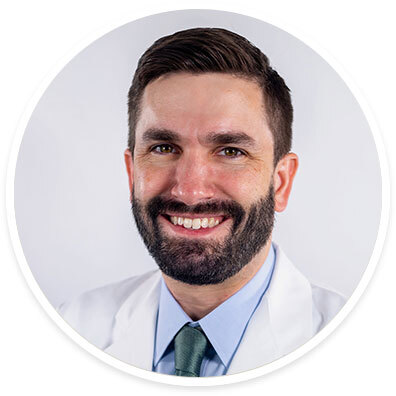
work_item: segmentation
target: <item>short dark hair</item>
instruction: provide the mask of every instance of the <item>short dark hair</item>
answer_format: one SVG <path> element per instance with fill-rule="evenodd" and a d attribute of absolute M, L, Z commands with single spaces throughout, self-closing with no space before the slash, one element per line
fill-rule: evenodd
<path fill-rule="evenodd" d="M 293 111 L 289 88 L 275 70 L 271 68 L 268 57 L 245 38 L 228 30 L 219 28 L 194 28 L 177 32 L 171 35 L 163 37 L 154 42 L 140 58 L 128 95 L 129 134 L 128 139 L 128 146 L 133 155 L 135 143 L 135 130 L 140 112 L 140 103 L 145 87 L 151 82 L 163 75 L 170 73 L 185 72 L 193 74 L 212 73 L 226 73 L 254 81 L 262 88 L 267 121 L 272 132 L 274 141 L 274 164 L 291 150 Z"/>

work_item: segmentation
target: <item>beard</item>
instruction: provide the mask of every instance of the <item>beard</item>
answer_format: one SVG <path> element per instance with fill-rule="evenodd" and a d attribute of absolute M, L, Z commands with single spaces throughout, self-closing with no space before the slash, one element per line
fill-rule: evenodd
<path fill-rule="evenodd" d="M 236 274 L 251 261 L 256 254 L 262 249 L 269 239 L 274 225 L 274 191 L 272 183 L 267 194 L 256 202 L 246 211 L 240 204 L 232 200 L 223 201 L 219 200 L 189 206 L 179 201 L 165 199 L 159 196 L 152 198 L 145 205 L 132 194 L 132 210 L 138 230 L 150 254 L 154 259 L 163 273 L 176 280 L 193 285 L 200 285 L 219 284 Z M 233 220 L 232 226 L 228 236 L 222 241 L 212 240 L 206 240 L 166 236 L 158 223 L 158 216 L 163 215 L 170 212 L 176 212 L 182 214 L 197 214 L 208 213 L 222 215 Z"/>

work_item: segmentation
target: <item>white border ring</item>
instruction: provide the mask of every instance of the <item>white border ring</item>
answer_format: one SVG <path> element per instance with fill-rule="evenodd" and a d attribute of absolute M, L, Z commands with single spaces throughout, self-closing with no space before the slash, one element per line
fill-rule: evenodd
<path fill-rule="evenodd" d="M 277 20 L 276 23 L 270 22 L 301 40 L 312 48 L 318 54 L 329 63 L 344 81 L 358 102 L 369 123 L 377 149 L 380 164 L 382 187 L 382 205 L 380 221 L 376 242 L 368 265 L 358 285 L 345 305 L 332 321 L 322 330 L 309 341 L 291 353 L 267 365 L 238 374 L 219 377 L 191 378 L 178 377 L 159 374 L 134 367 L 111 356 L 94 346 L 76 332 L 65 322 L 48 301 L 34 278 L 24 255 L 18 235 L 14 203 L 14 180 L 19 148 L 26 128 L 30 118 L 38 102 L 52 81 L 65 65 L 92 42 L 103 35 L 130 21 L 118 22 L 95 33 L 95 37 L 83 41 L 69 55 L 64 57 L 54 69 L 48 74 L 31 99 L 18 125 L 11 150 L 7 173 L 6 200 L 7 218 L 11 239 L 17 260 L 30 288 L 41 305 L 56 324 L 73 340 L 91 354 L 108 364 L 127 373 L 146 379 L 161 383 L 188 386 L 208 386 L 230 384 L 255 378 L 271 372 L 292 362 L 312 349 L 336 329 L 354 307 L 369 283 L 380 257 L 387 231 L 390 208 L 390 188 L 389 173 L 385 150 L 381 135 L 372 113 L 366 101 L 349 76 L 333 58 L 309 38 L 305 37 L 299 32 L 290 32 L 294 29 L 284 29 Z M 257 17 L 244 12 L 244 16 Z M 139 15 L 140 18 L 153 14 Z"/>

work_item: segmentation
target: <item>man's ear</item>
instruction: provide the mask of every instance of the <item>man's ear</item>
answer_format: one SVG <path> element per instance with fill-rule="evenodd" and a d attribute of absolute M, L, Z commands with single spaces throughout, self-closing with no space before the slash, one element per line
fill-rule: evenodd
<path fill-rule="evenodd" d="M 124 153 L 124 158 L 129 181 L 130 196 L 130 200 L 132 201 L 133 181 L 133 160 L 131 151 L 128 149 L 126 149 Z"/>
<path fill-rule="evenodd" d="M 298 165 L 298 156 L 293 153 L 289 153 L 281 158 L 276 166 L 274 173 L 275 204 L 275 211 L 282 212 L 286 208 L 291 190 L 294 178 L 297 171 Z"/>

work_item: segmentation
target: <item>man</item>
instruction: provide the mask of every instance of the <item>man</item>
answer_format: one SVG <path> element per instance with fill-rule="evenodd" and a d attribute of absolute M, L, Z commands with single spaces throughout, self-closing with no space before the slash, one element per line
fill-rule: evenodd
<path fill-rule="evenodd" d="M 243 37 L 223 29 L 198 28 L 179 32 L 156 41 L 141 57 L 129 93 L 129 141 L 125 156 L 133 213 L 138 229 L 149 251 L 159 266 L 158 270 L 86 293 L 75 301 L 61 307 L 60 313 L 81 335 L 110 354 L 135 366 L 160 373 L 185 376 L 212 376 L 236 373 L 266 364 L 292 351 L 310 339 L 338 312 L 344 301 L 336 293 L 314 286 L 292 265 L 283 252 L 271 239 L 275 213 L 286 209 L 298 163 L 298 156 L 290 152 L 291 146 L 293 111 L 289 91 L 283 80 L 270 66 L 266 56 Z"/>

